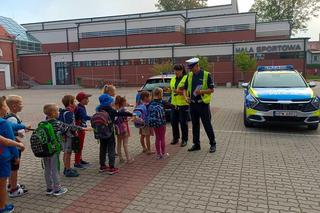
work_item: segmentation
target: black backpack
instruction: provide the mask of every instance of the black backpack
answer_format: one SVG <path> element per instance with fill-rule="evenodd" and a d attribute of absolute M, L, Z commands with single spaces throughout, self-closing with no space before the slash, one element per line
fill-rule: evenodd
<path fill-rule="evenodd" d="M 108 112 L 102 111 L 100 111 L 96 113 L 91 117 L 91 125 L 94 130 L 94 135 L 95 139 L 106 139 L 110 138 L 113 134 L 114 133 L 114 129 L 113 124 Z"/>

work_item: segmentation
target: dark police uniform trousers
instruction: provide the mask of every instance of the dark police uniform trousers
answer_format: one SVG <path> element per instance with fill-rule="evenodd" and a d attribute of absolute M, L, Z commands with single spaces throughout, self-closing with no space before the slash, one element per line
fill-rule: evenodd
<path fill-rule="evenodd" d="M 188 113 L 189 106 L 187 105 L 185 106 L 177 106 L 177 107 L 172 109 L 171 114 L 171 123 L 172 127 L 173 137 L 174 140 L 178 140 L 180 137 L 179 126 L 179 122 L 181 127 L 182 141 L 187 142 L 188 140 L 188 125 L 187 120 L 189 116 Z"/>
<path fill-rule="evenodd" d="M 200 118 L 201 120 L 203 125 L 206 133 L 209 139 L 211 147 L 216 145 L 215 136 L 211 122 L 211 116 L 210 105 L 208 104 L 201 103 L 191 102 L 190 107 L 190 111 L 192 122 L 193 143 L 197 146 L 200 146 Z"/>

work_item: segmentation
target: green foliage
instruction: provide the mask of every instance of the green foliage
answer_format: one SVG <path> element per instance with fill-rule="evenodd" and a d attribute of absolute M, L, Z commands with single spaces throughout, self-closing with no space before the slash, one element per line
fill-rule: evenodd
<path fill-rule="evenodd" d="M 207 5 L 207 1 L 209 0 L 157 0 L 158 3 L 154 5 L 160 10 L 163 11 L 181 10 L 186 9 L 200 8 L 208 6 Z"/>
<path fill-rule="evenodd" d="M 318 75 L 308 75 L 307 77 L 306 75 L 306 80 L 309 81 L 320 81 L 320 76 Z"/>
<path fill-rule="evenodd" d="M 242 80 L 244 80 L 244 74 L 250 70 L 256 69 L 257 63 L 255 58 L 251 58 L 249 54 L 247 52 L 243 51 L 235 55 L 235 63 L 236 65 L 240 70 L 242 74 Z"/>
<path fill-rule="evenodd" d="M 313 69 L 317 68 L 320 69 L 320 64 L 309 64 L 308 63 L 307 68 Z"/>
<path fill-rule="evenodd" d="M 172 72 L 172 63 L 170 61 L 166 61 L 166 62 L 159 64 L 155 64 L 152 69 L 152 70 L 155 75 L 159 75 L 163 73 L 167 73 Z"/>
<path fill-rule="evenodd" d="M 81 85 L 82 78 L 81 77 L 77 77 L 76 79 L 76 83 L 77 85 Z"/>
<path fill-rule="evenodd" d="M 293 33 L 297 33 L 299 31 L 307 31 L 307 24 L 309 20 L 313 17 L 317 17 L 319 15 L 320 5 L 320 0 L 255 0 L 255 1 L 250 10 L 252 12 L 257 12 L 257 20 L 260 22 L 276 21 L 287 20 L 290 22 L 292 29 Z"/>
<path fill-rule="evenodd" d="M 212 64 L 210 63 L 209 62 L 207 57 L 197 55 L 196 57 L 200 59 L 199 62 L 200 69 L 201 67 L 202 69 L 210 72 L 212 69 Z"/>

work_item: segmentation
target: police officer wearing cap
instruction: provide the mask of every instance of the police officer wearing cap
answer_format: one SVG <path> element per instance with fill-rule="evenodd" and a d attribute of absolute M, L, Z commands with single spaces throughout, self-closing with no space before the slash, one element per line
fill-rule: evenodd
<path fill-rule="evenodd" d="M 171 143 L 173 145 L 178 143 L 180 138 L 179 124 L 180 124 L 182 137 L 181 138 L 181 142 L 180 146 L 183 147 L 187 145 L 188 137 L 188 122 L 187 120 L 189 116 L 188 115 L 189 104 L 186 100 L 183 95 L 183 90 L 185 82 L 187 77 L 186 72 L 184 65 L 180 64 L 178 64 L 173 67 L 175 74 L 175 76 L 171 79 L 170 83 L 171 97 L 171 103 L 173 107 L 171 111 L 171 123 L 172 127 L 173 139 Z"/>
<path fill-rule="evenodd" d="M 210 153 L 214 153 L 216 150 L 216 145 L 215 136 L 211 122 L 210 102 L 211 100 L 212 94 L 214 91 L 214 84 L 210 73 L 200 68 L 199 63 L 199 58 L 193 58 L 186 61 L 190 70 L 185 83 L 184 88 L 184 96 L 186 100 L 190 103 L 190 111 L 192 123 L 193 141 L 193 146 L 187 151 L 196 151 L 201 149 L 200 144 L 200 118 L 210 142 Z"/>

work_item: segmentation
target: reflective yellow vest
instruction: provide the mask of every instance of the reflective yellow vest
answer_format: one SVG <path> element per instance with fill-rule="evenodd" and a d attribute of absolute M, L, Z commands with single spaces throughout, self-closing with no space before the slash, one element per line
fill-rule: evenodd
<path fill-rule="evenodd" d="M 175 87 L 176 81 L 176 77 L 173 77 L 170 82 L 171 96 L 171 104 L 175 106 L 184 106 L 189 105 L 186 101 L 183 95 L 181 95 L 177 94 L 173 91 L 177 89 Z M 183 76 L 177 87 L 178 88 L 184 87 L 185 82 L 187 78 L 187 75 Z"/>
<path fill-rule="evenodd" d="M 204 73 L 202 86 L 201 90 L 207 90 L 208 88 L 207 82 L 209 74 L 209 72 L 205 71 L 203 71 Z M 192 82 L 193 72 L 190 72 L 188 75 L 188 96 L 191 97 L 192 89 Z M 202 98 L 203 103 L 208 104 L 210 104 L 212 95 L 212 93 L 210 94 L 205 94 L 201 95 L 201 100 Z"/>

